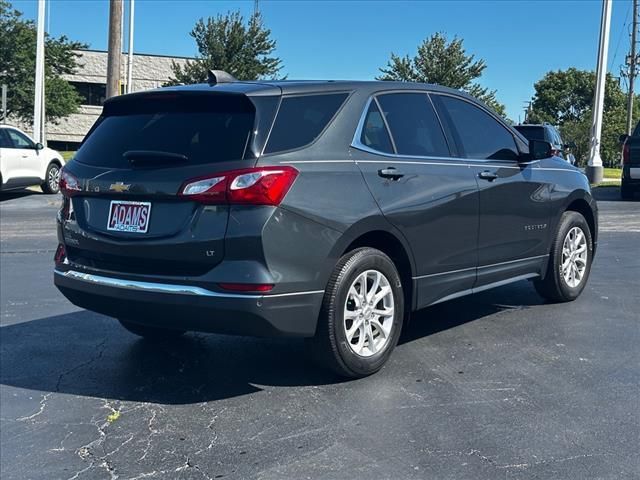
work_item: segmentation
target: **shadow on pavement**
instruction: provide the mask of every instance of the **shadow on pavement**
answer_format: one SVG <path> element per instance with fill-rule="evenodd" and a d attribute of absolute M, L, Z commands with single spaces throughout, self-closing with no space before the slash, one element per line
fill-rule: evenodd
<path fill-rule="evenodd" d="M 85 311 L 72 313 L 0 327 L 0 383 L 32 390 L 130 401 L 166 404 L 188 404 L 229 398 L 261 391 L 260 385 L 281 386 L 308 386 L 338 383 L 344 380 L 317 367 L 307 356 L 304 342 L 300 339 L 263 339 L 192 333 L 171 342 L 151 343 L 127 333 L 115 320 Z M 543 303 L 526 281 L 497 290 L 441 304 L 416 313 L 402 335 L 400 344 L 405 344 L 446 329 L 477 320 L 508 308 L 520 308 Z M 507 299 L 513 306 L 500 304 Z"/>
<path fill-rule="evenodd" d="M 35 196 L 44 196 L 44 193 L 40 191 L 29 190 L 25 189 L 17 189 L 19 190 L 0 191 L 0 203 L 7 201 L 24 197 Z"/>

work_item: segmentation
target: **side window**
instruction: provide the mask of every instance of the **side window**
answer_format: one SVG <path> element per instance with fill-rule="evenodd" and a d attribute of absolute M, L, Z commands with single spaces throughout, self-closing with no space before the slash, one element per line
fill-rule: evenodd
<path fill-rule="evenodd" d="M 0 148 L 13 148 L 13 145 L 8 136 L 6 133 L 5 129 L 0 129 Z"/>
<path fill-rule="evenodd" d="M 518 151 L 513 136 L 505 127 L 489 114 L 478 107 L 466 101 L 453 97 L 442 95 L 433 95 L 432 97 L 445 118 L 452 123 L 458 142 L 464 151 L 464 156 L 468 158 L 481 159 L 518 160 Z"/>
<path fill-rule="evenodd" d="M 10 139 L 13 144 L 13 148 L 22 149 L 34 149 L 34 143 L 27 137 L 21 133 L 17 131 L 10 129 L 5 129 Z"/>
<path fill-rule="evenodd" d="M 363 126 L 360 140 L 362 144 L 380 152 L 389 153 L 394 153 L 393 146 L 383 119 L 375 101 L 371 101 Z"/>
<path fill-rule="evenodd" d="M 397 93 L 393 94 L 386 94 L 378 96 L 378 101 L 389 126 L 398 154 L 403 155 L 430 156 L 449 156 L 450 152 L 437 117 L 426 93 Z"/>
<path fill-rule="evenodd" d="M 283 97 L 277 116 L 265 149 L 265 153 L 270 153 L 295 149 L 307 145 L 315 140 L 322 132 L 337 112 L 347 97 L 348 93 L 335 93 L 331 94 L 319 94 Z"/>

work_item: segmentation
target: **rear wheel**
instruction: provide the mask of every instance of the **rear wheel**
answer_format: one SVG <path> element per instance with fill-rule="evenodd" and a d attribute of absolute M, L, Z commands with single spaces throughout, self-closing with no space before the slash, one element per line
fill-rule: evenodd
<path fill-rule="evenodd" d="M 632 189 L 629 185 L 626 185 L 624 181 L 623 181 L 621 185 L 620 193 L 623 200 L 632 200 L 633 198 L 634 193 Z"/>
<path fill-rule="evenodd" d="M 397 343 L 401 330 L 404 311 L 404 298 L 400 277 L 394 264 L 383 252 L 370 248 L 361 248 L 344 255 L 335 267 L 327 286 L 315 337 L 309 340 L 316 359 L 340 375 L 353 378 L 363 377 L 376 372 L 385 364 Z"/>
<path fill-rule="evenodd" d="M 535 287 L 539 294 L 550 301 L 565 302 L 574 300 L 580 295 L 586 284 L 590 272 L 593 255 L 593 248 L 591 235 L 588 224 L 585 219 L 579 212 L 567 211 L 562 215 L 550 254 L 548 269 L 545 278 L 534 282 Z"/>
<path fill-rule="evenodd" d="M 45 181 L 41 185 L 43 192 L 47 194 L 57 194 L 59 190 L 60 166 L 55 163 L 50 163 L 46 170 Z"/>
<path fill-rule="evenodd" d="M 127 320 L 119 319 L 120 324 L 128 331 L 138 336 L 151 340 L 164 340 L 178 337 L 184 334 L 185 330 L 177 330 L 143 325 L 131 322 Z"/>

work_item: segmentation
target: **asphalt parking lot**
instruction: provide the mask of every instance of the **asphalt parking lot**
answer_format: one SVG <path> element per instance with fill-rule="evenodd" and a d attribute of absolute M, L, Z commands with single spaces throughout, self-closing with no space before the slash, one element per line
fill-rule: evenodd
<path fill-rule="evenodd" d="M 599 246 L 590 281 L 582 297 L 568 305 L 545 304 L 527 281 L 429 308 L 414 317 L 387 367 L 373 377 L 345 383 L 315 368 L 305 356 L 304 342 L 190 334 L 177 342 L 151 345 L 128 334 L 114 320 L 74 308 L 52 286 L 52 257 L 56 245 L 54 218 L 59 199 L 35 193 L 5 194 L 0 199 L 0 443 L 0 477 L 4 479 L 140 479 L 144 478 L 377 479 L 623 479 L 640 477 L 640 202 L 619 202 L 616 188 L 598 189 L 601 225 Z"/>

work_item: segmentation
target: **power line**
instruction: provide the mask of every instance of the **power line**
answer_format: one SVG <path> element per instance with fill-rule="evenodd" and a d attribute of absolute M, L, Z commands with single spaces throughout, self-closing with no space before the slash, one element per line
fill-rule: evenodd
<path fill-rule="evenodd" d="M 625 19 L 619 34 L 618 39 L 616 43 L 616 48 L 608 69 L 610 71 L 611 71 L 616 59 L 619 48 L 624 31 L 627 24 L 628 19 L 631 7 L 631 3 L 629 3 L 625 17 Z"/>

